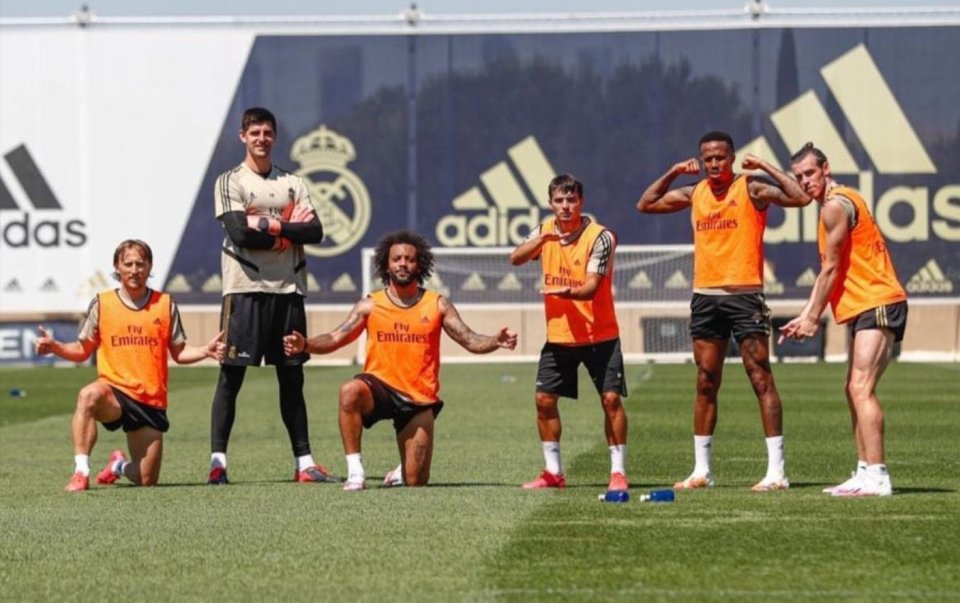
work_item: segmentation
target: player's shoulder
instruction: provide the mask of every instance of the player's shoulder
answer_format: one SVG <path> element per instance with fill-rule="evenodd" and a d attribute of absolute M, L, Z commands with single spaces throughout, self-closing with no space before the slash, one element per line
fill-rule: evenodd
<path fill-rule="evenodd" d="M 219 174 L 218 179 L 219 180 L 235 176 L 241 173 L 244 169 L 244 165 L 245 164 L 241 163 Z"/>

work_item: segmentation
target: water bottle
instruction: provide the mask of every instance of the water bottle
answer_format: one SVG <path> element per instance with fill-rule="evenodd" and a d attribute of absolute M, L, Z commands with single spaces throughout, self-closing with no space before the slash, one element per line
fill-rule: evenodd
<path fill-rule="evenodd" d="M 9 390 L 10 397 L 15 398 L 23 398 L 27 396 L 27 392 L 25 390 L 18 388 L 14 388 Z"/>
<path fill-rule="evenodd" d="M 617 503 L 624 503 L 629 502 L 630 497 L 628 491 L 624 490 L 609 490 L 603 494 L 599 495 L 599 500 L 604 502 Z"/>
<path fill-rule="evenodd" d="M 660 503 L 667 502 L 673 502 L 675 499 L 675 492 L 671 489 L 663 489 L 659 490 L 654 490 L 647 494 L 641 495 L 640 502 L 656 502 Z"/>

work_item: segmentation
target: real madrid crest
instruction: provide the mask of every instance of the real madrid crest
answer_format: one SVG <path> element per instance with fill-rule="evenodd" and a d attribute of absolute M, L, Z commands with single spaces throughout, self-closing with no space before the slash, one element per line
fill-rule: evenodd
<path fill-rule="evenodd" d="M 366 233 L 371 217 L 371 204 L 368 192 L 361 179 L 345 166 L 356 158 L 354 146 L 350 140 L 323 126 L 296 140 L 291 151 L 291 158 L 302 166 L 296 173 L 304 179 L 309 190 L 311 200 L 325 232 L 324 241 L 318 245 L 309 245 L 304 248 L 307 254 L 322 257 L 336 256 L 352 248 Z"/>

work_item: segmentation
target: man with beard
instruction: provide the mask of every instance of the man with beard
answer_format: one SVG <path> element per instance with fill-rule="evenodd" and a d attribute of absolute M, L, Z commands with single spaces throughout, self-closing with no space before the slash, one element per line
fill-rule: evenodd
<path fill-rule="evenodd" d="M 374 263 L 376 273 L 386 287 L 355 303 L 344 323 L 332 331 L 307 339 L 296 330 L 284 338 L 284 352 L 291 357 L 303 353 L 330 353 L 352 342 L 365 330 L 367 337 L 364 371 L 341 385 L 339 397 L 339 422 L 349 476 L 343 487 L 346 492 L 365 489 L 365 473 L 361 453 L 362 428 L 371 428 L 379 420 L 392 419 L 402 464 L 387 475 L 383 485 L 425 486 L 429 480 L 433 448 L 434 422 L 444 403 L 439 397 L 440 340 L 441 330 L 470 352 L 478 354 L 489 353 L 500 348 L 515 349 L 517 335 L 504 326 L 496 335 L 479 335 L 467 326 L 452 303 L 441 295 L 421 287 L 432 273 L 434 258 L 427 241 L 421 236 L 407 231 L 397 231 L 384 236 L 376 246 Z"/>

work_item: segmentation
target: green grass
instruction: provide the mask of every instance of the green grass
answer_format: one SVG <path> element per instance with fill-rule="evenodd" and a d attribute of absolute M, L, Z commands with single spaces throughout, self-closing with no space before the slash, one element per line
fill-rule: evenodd
<path fill-rule="evenodd" d="M 879 390 L 887 418 L 887 454 L 896 494 L 883 500 L 832 500 L 819 490 L 846 477 L 855 461 L 842 385 L 845 366 L 777 365 L 775 370 L 784 405 L 790 491 L 758 495 L 748 489 L 765 471 L 765 451 L 756 403 L 739 365 L 728 365 L 715 444 L 716 489 L 679 494 L 673 504 L 637 503 L 637 494 L 684 478 L 692 466 L 691 417 L 693 366 L 628 366 L 630 437 L 628 468 L 635 500 L 621 505 L 598 503 L 609 468 L 598 401 L 581 373 L 581 400 L 561 402 L 567 490 L 527 492 L 517 486 L 542 468 L 532 397 L 533 365 L 448 365 L 443 368 L 443 395 L 448 404 L 439 418 L 431 488 L 342 492 L 335 486 L 290 483 L 292 460 L 277 405 L 273 370 L 250 370 L 241 397 L 230 449 L 230 487 L 207 487 L 209 407 L 217 372 L 209 368 L 172 369 L 171 429 L 167 440 L 160 488 L 98 487 L 78 496 L 61 491 L 72 470 L 70 420 L 77 388 L 94 377 L 93 368 L 0 369 L 0 599 L 12 601 L 638 601 L 936 601 L 957 600 L 960 592 L 960 449 L 958 445 L 960 365 L 894 364 Z M 336 393 L 355 368 L 310 368 L 306 379 L 314 457 L 342 474 L 344 465 L 336 421 Z M 371 484 L 397 463 L 391 425 L 383 422 L 365 433 L 364 455 Z M 111 449 L 125 446 L 122 434 L 102 432 L 92 460 L 97 471 Z M 6 396 L 12 386 L 27 390 L 26 399 Z"/>

